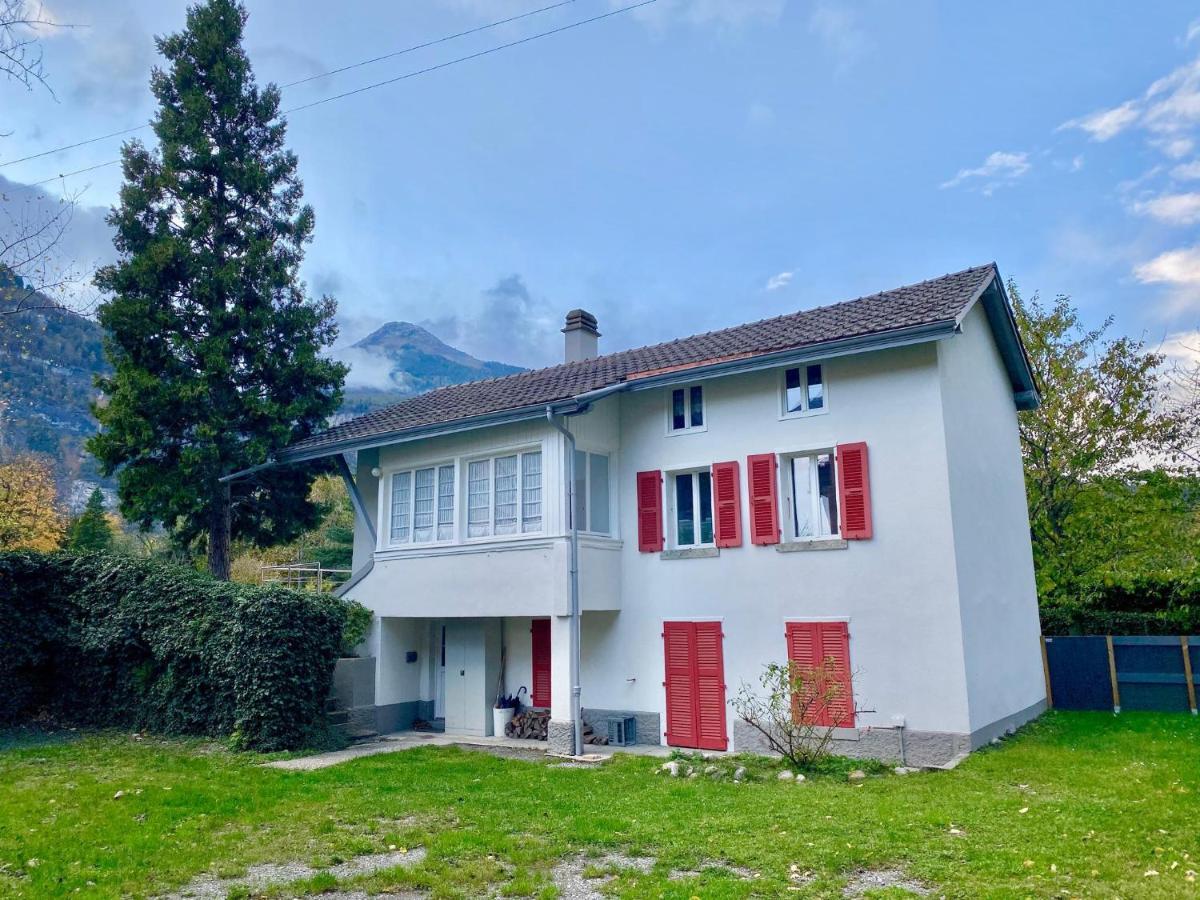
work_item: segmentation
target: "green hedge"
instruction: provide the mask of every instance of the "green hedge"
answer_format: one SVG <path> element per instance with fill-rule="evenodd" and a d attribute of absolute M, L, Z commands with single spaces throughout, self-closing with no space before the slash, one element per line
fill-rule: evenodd
<path fill-rule="evenodd" d="M 1166 635 L 1200 635 L 1200 572 L 1187 570 L 1178 572 L 1168 571 L 1108 580 L 1084 586 L 1077 600 L 1042 604 L 1041 615 L 1043 633 L 1053 635 L 1077 634 Z"/>
<path fill-rule="evenodd" d="M 14 722 L 43 711 L 84 724 L 121 726 L 173 734 L 232 735 L 239 747 L 266 751 L 296 748 L 310 742 L 321 725 L 349 606 L 331 595 L 218 582 L 194 570 L 150 561 L 103 555 L 0 553 L 0 722 Z"/>

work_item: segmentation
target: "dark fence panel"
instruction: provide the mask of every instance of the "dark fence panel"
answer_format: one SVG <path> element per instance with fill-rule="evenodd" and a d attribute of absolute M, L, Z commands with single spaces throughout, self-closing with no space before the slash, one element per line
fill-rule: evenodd
<path fill-rule="evenodd" d="M 1051 697 L 1054 707 L 1069 710 L 1104 710 L 1113 708 L 1106 641 L 1104 636 L 1045 637 L 1046 660 L 1049 668 Z"/>
<path fill-rule="evenodd" d="M 1200 683 L 1200 637 L 1142 636 L 1058 636 L 1043 638 L 1047 681 L 1052 707 L 1074 710 L 1099 710 L 1112 709 L 1196 712 L 1197 687 Z"/>

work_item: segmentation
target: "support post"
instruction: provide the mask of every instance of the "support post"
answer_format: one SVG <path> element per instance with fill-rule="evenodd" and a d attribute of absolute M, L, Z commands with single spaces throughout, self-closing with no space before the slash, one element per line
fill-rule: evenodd
<path fill-rule="evenodd" d="M 1114 713 L 1119 714 L 1121 710 L 1120 697 L 1112 635 L 1106 635 L 1106 643 L 1110 677 L 1113 706 Z"/>
<path fill-rule="evenodd" d="M 1047 639 L 1045 636 L 1040 636 L 1041 655 L 1043 666 L 1047 707 L 1047 709 L 1053 709 L 1053 696 L 1050 669 L 1048 660 Z"/>
<path fill-rule="evenodd" d="M 1180 641 L 1184 671 L 1190 710 L 1192 715 L 1198 715 L 1196 690 L 1190 656 L 1188 635 L 1180 635 Z"/>
<path fill-rule="evenodd" d="M 355 482 L 344 454 L 336 454 L 335 459 L 340 474 L 343 480 L 356 515 L 365 526 L 370 536 L 373 547 L 377 542 L 377 535 L 375 527 L 367 513 L 362 497 Z"/>

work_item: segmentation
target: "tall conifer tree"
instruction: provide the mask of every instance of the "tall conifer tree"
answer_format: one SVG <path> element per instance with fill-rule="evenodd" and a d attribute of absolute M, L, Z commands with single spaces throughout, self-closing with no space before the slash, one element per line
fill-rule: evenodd
<path fill-rule="evenodd" d="M 95 283 L 110 296 L 98 310 L 114 375 L 97 380 L 106 397 L 95 409 L 102 430 L 88 445 L 108 473 L 118 472 L 122 514 L 146 527 L 161 521 L 186 542 L 206 534 L 209 570 L 219 579 L 229 577 L 231 537 L 266 544 L 289 540 L 316 522 L 319 511 L 308 499 L 312 468 L 281 467 L 229 485 L 220 476 L 263 463 L 282 447 L 319 429 L 340 404 L 345 368 L 320 354 L 336 338 L 333 298 L 310 299 L 297 273 L 315 224 L 312 209 L 303 203 L 296 156 L 285 147 L 278 88 L 258 89 L 242 41 L 247 12 L 236 0 L 208 0 L 188 9 L 186 30 L 156 41 L 166 65 L 152 73 L 151 86 L 159 107 L 153 123 L 158 149 L 131 142 L 123 148 L 124 187 L 110 217 L 120 261 L 99 271 Z"/>

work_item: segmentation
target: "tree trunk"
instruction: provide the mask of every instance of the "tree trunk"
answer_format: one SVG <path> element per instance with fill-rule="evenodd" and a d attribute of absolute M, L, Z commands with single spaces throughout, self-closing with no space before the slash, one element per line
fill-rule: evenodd
<path fill-rule="evenodd" d="M 210 511 L 207 560 L 210 574 L 218 580 L 229 581 L 231 572 L 230 546 L 231 538 L 231 508 L 230 485 L 226 483 L 219 483 L 214 492 Z"/>

